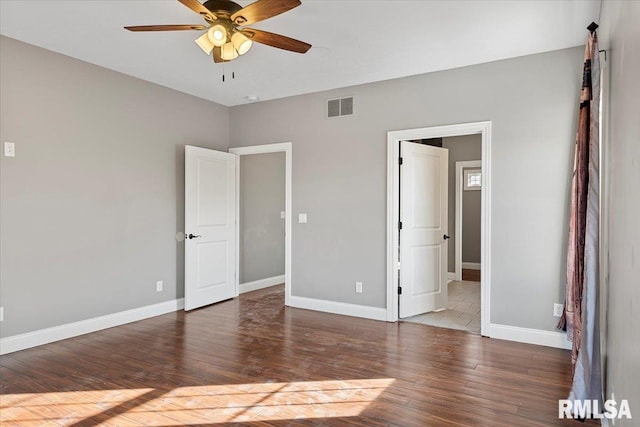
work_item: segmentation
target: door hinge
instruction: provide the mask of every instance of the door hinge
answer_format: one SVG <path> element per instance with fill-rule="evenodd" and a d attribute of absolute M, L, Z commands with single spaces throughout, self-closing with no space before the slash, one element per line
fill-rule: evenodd
<path fill-rule="evenodd" d="M 402 230 L 403 226 L 401 220 L 398 224 L 399 231 L 400 230 Z"/>
<path fill-rule="evenodd" d="M 401 295 L 402 293 L 402 287 L 400 286 L 398 286 L 398 295 Z"/>
<path fill-rule="evenodd" d="M 399 157 L 399 165 L 403 165 L 403 158 L 401 157 Z"/>

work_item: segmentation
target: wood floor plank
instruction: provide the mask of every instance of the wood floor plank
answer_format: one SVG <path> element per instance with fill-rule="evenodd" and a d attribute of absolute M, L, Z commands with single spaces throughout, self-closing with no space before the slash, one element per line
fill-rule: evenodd
<path fill-rule="evenodd" d="M 388 323 L 284 307 L 283 286 L 278 286 L 244 294 L 239 298 L 189 312 L 177 312 L 14 353 L 0 356 L 0 425 L 50 425 L 176 426 L 180 425 L 325 426 L 527 426 L 574 425 L 573 421 L 557 419 L 558 399 L 567 397 L 571 376 L 570 356 L 568 351 L 483 338 L 475 334 L 409 323 Z"/>

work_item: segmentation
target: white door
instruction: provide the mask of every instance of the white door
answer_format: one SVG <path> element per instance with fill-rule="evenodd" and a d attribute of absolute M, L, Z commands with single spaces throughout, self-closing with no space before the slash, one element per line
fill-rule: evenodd
<path fill-rule="evenodd" d="M 237 296 L 235 281 L 236 234 L 235 229 L 236 190 L 235 155 L 186 145 L 185 153 L 185 310 L 190 310 Z"/>
<path fill-rule="evenodd" d="M 401 141 L 400 219 L 402 227 L 400 233 L 400 281 L 401 293 L 399 297 L 399 317 L 404 318 L 423 313 L 446 308 L 447 300 L 448 198 L 448 149 Z"/>

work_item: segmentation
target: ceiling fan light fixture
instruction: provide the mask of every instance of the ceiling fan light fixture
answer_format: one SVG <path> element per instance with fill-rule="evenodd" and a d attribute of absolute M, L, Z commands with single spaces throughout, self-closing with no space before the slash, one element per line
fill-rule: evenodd
<path fill-rule="evenodd" d="M 231 41 L 235 49 L 239 55 L 243 55 L 249 51 L 252 46 L 252 41 L 243 34 L 237 31 L 231 36 Z"/>
<path fill-rule="evenodd" d="M 232 42 L 228 42 L 221 47 L 221 58 L 226 61 L 229 61 L 237 58 L 238 56 L 238 52 L 235 48 Z"/>
<path fill-rule="evenodd" d="M 207 33 L 205 33 L 197 39 L 195 41 L 198 45 L 207 55 L 211 54 L 211 53 L 214 48 L 214 46 L 209 39 Z"/>
<path fill-rule="evenodd" d="M 227 41 L 227 30 L 222 24 L 217 24 L 210 27 L 206 33 L 210 42 L 215 46 L 222 47 Z"/>

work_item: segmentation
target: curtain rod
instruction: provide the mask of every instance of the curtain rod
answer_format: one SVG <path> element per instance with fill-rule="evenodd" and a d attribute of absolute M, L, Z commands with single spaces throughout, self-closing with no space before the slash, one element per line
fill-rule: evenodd
<path fill-rule="evenodd" d="M 591 32 L 592 34 L 596 31 L 599 26 L 599 25 L 594 22 L 592 22 L 587 28 L 587 30 Z M 604 56 L 606 62 L 607 59 L 607 53 L 606 49 L 602 49 L 604 50 L 599 50 L 600 53 L 604 52 Z"/>

